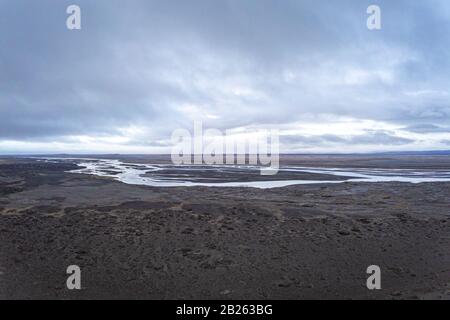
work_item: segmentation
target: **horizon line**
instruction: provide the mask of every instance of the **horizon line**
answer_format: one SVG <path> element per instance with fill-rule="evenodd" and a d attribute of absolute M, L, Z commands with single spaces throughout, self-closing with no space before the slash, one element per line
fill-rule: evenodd
<path fill-rule="evenodd" d="M 279 155 L 323 155 L 374 155 L 397 154 L 424 154 L 433 153 L 437 154 L 442 153 L 446 154 L 447 152 L 450 156 L 450 149 L 448 150 L 424 150 L 402 151 L 389 151 L 367 152 L 344 152 L 340 153 L 332 152 L 314 152 L 310 153 L 290 152 L 279 153 Z M 171 156 L 171 153 L 94 153 L 81 153 L 75 152 L 73 153 L 0 153 L 0 157 L 5 156 L 18 156 L 22 157 L 31 156 L 35 157 L 38 156 L 81 156 L 86 155 L 109 156 L 153 156 Z M 221 156 L 232 155 L 250 155 L 247 153 L 239 153 L 237 154 L 225 153 Z M 200 155 L 192 153 L 191 156 Z"/>

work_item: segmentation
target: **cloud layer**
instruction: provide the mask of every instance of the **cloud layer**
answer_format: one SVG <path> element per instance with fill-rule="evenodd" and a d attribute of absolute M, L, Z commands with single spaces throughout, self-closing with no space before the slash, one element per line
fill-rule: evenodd
<path fill-rule="evenodd" d="M 446 0 L 424 1 L 377 1 L 382 13 L 382 30 L 371 31 L 366 28 L 366 9 L 373 1 L 232 0 L 148 1 L 144 0 L 52 1 L 0 0 L 0 153 L 31 152 L 170 152 L 171 132 L 178 128 L 192 129 L 192 120 L 202 120 L 205 126 L 225 130 L 280 129 L 282 152 L 351 152 L 446 149 L 450 138 L 450 32 L 450 4 Z M 75 3 L 81 7 L 83 29 L 70 32 L 66 27 L 66 7 Z"/>

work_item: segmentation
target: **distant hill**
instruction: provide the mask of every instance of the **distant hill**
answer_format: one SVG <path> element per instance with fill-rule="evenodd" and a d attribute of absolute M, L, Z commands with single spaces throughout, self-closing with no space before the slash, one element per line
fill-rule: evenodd
<path fill-rule="evenodd" d="M 434 151 L 413 151 L 393 152 L 388 152 L 374 153 L 372 154 L 385 155 L 450 155 L 450 150 L 436 150 Z"/>

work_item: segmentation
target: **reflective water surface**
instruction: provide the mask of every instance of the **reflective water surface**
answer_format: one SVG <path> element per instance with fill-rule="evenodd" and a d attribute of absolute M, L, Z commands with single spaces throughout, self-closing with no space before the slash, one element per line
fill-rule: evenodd
<path fill-rule="evenodd" d="M 274 176 L 260 176 L 260 167 L 247 165 L 235 165 L 193 166 L 189 165 L 179 166 L 168 164 L 143 164 L 129 163 L 111 159 L 73 158 L 81 169 L 69 171 L 73 173 L 90 174 L 99 176 L 110 177 L 125 183 L 130 184 L 164 187 L 193 186 L 240 187 L 272 188 L 300 184 L 336 183 L 349 182 L 406 182 L 413 183 L 436 182 L 450 182 L 450 170 L 406 169 L 390 169 L 372 168 L 368 169 L 356 168 L 331 168 L 284 166 L 279 169 L 279 174 Z M 319 179 L 289 179 L 290 176 L 301 176 L 310 174 Z M 69 158 L 46 158 L 42 161 L 67 161 Z M 284 179 L 278 178 L 282 175 Z"/>

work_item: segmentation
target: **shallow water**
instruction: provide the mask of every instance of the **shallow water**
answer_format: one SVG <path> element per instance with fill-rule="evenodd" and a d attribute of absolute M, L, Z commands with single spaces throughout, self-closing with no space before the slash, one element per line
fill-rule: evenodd
<path fill-rule="evenodd" d="M 336 183 L 351 182 L 406 182 L 413 183 L 436 182 L 450 182 L 450 170 L 391 169 L 331 168 L 287 166 L 279 169 L 280 172 L 323 174 L 342 177 L 342 180 L 277 180 L 271 175 L 272 180 L 260 181 L 261 177 L 256 181 L 201 182 L 202 178 L 202 172 L 211 172 L 224 175 L 236 175 L 237 177 L 251 173 L 259 172 L 260 168 L 256 166 L 242 165 L 227 166 L 223 165 L 205 166 L 177 166 L 169 164 L 144 164 L 128 163 L 118 160 L 75 158 L 71 159 L 65 158 L 47 158 L 43 161 L 77 160 L 77 165 L 82 168 L 69 172 L 76 173 L 89 174 L 113 178 L 119 181 L 129 184 L 163 187 L 196 186 L 239 187 L 271 188 L 302 184 Z M 186 174 L 179 173 L 168 175 L 171 171 L 186 172 Z M 188 176 L 194 176 L 194 181 L 189 181 Z M 216 178 L 207 178 L 211 180 Z"/>

